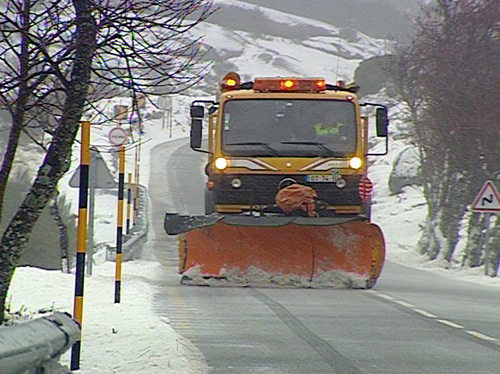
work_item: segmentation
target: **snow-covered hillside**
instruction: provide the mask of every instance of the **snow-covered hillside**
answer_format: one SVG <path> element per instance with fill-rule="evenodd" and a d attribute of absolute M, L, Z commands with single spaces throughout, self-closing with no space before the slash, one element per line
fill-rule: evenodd
<path fill-rule="evenodd" d="M 214 62 L 213 68 L 201 85 L 207 93 L 213 94 L 216 86 L 222 75 L 230 71 L 238 71 L 246 81 L 256 76 L 314 76 L 325 77 L 330 83 L 340 79 L 348 81 L 353 79 L 355 69 L 362 60 L 375 56 L 386 54 L 392 50 L 392 43 L 386 40 L 372 38 L 353 29 L 339 28 L 329 24 L 234 0 L 216 0 L 215 4 L 218 9 L 214 16 L 198 26 L 193 32 L 193 37 L 202 37 L 206 53 L 206 58 Z"/>
<path fill-rule="evenodd" d="M 418 9 L 421 2 L 425 0 L 343 0 L 316 0 L 308 2 L 301 0 L 239 0 L 249 3 L 263 6 L 312 19 L 327 22 L 342 27 L 353 27 L 371 36 L 383 38 L 389 38 L 400 41 L 405 40 L 410 36 L 411 22 L 412 16 Z"/>

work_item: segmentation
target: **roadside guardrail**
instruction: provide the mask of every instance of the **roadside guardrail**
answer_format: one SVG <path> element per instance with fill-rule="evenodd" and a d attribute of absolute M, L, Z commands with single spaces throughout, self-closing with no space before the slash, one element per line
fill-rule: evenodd
<path fill-rule="evenodd" d="M 149 225 L 148 224 L 148 197 L 147 188 L 139 184 L 138 192 L 139 196 L 138 212 L 136 225 L 131 229 L 131 234 L 125 237 L 122 250 L 123 254 L 123 260 L 126 261 L 138 259 L 142 256 L 142 249 L 148 238 Z"/>
<path fill-rule="evenodd" d="M 124 262 L 141 258 L 143 246 L 146 242 L 148 238 L 149 225 L 148 224 L 148 195 L 146 186 L 139 185 L 138 194 L 139 194 L 138 205 L 137 221 L 135 226 L 133 226 L 129 234 L 124 237 L 124 241 L 122 247 L 122 258 Z M 116 248 L 108 248 L 106 255 L 106 261 L 115 261 Z"/>
<path fill-rule="evenodd" d="M 0 374 L 56 374 L 69 373 L 69 370 L 58 363 L 60 356 L 76 342 L 80 333 L 80 326 L 68 313 L 56 312 L 54 314 L 11 326 L 5 327 L 0 327 Z"/>

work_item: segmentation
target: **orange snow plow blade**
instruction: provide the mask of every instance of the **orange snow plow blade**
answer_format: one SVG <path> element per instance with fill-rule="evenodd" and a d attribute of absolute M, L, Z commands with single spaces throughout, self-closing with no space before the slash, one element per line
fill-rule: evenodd
<path fill-rule="evenodd" d="M 381 272 L 385 255 L 385 247 L 383 235 L 378 226 L 359 219 L 331 218 L 286 218 L 285 220 L 248 217 L 242 220 L 222 219 L 210 224 L 187 231 L 179 241 L 179 272 L 183 274 L 184 282 L 192 284 L 282 286 L 370 288 L 374 285 Z"/>

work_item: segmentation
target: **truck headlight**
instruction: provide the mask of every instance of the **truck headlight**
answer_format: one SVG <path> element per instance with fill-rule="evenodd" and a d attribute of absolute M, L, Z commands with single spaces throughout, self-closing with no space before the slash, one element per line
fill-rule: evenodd
<path fill-rule="evenodd" d="M 221 170 L 225 169 L 228 165 L 228 163 L 226 159 L 224 158 L 219 158 L 215 160 L 215 167 L 220 170 Z"/>
<path fill-rule="evenodd" d="M 349 160 L 349 166 L 353 169 L 357 169 L 361 168 L 362 164 L 362 160 L 358 157 L 354 157 Z"/>

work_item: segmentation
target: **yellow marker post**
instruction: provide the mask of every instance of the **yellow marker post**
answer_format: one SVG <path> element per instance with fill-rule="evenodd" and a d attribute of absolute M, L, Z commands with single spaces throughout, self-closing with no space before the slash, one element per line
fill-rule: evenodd
<path fill-rule="evenodd" d="M 132 173 L 128 173 L 127 188 L 127 205 L 126 226 L 126 234 L 128 235 L 130 232 L 131 215 L 132 195 Z"/>
<path fill-rule="evenodd" d="M 119 168 L 118 191 L 117 227 L 115 271 L 115 296 L 114 303 L 120 303 L 120 298 L 122 274 L 122 254 L 123 232 L 123 222 L 124 200 L 124 182 L 125 160 L 125 146 L 121 145 L 119 149 Z"/>
<path fill-rule="evenodd" d="M 87 239 L 87 219 L 89 176 L 90 154 L 90 122 L 82 121 L 81 138 L 81 151 L 80 174 L 79 197 L 78 227 L 77 240 L 76 267 L 75 285 L 74 308 L 73 316 L 83 328 L 83 307 L 84 285 L 84 272 L 86 251 Z M 77 342 L 73 345 L 71 355 L 71 370 L 78 370 L 80 365 L 81 337 L 81 331 L 80 336 Z"/>
<path fill-rule="evenodd" d="M 136 148 L 135 161 L 135 183 L 134 187 L 133 210 L 133 225 L 134 227 L 137 223 L 138 218 L 139 200 L 139 195 L 140 173 L 140 162 L 141 144 L 140 141 Z"/>

